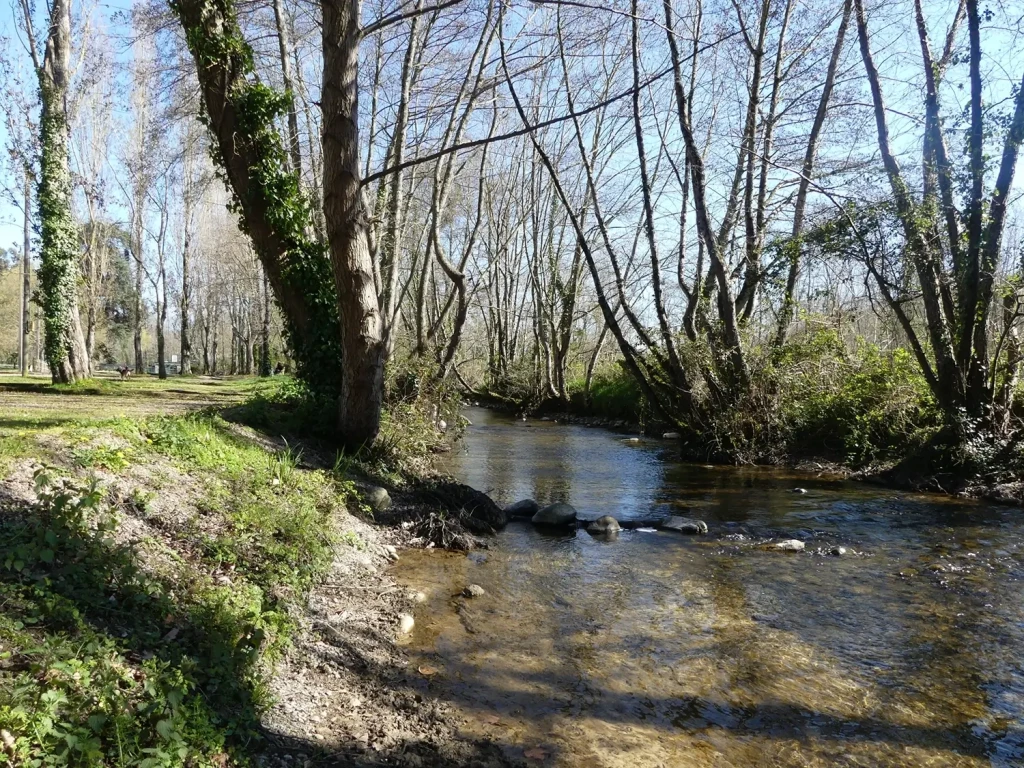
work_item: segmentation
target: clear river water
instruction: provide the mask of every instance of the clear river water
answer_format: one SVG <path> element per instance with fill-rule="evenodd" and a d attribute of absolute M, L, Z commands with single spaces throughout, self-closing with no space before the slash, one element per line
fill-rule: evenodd
<path fill-rule="evenodd" d="M 538 765 L 609 768 L 695 766 L 1024 766 L 1024 511 L 935 496 L 911 494 L 787 470 L 701 466 L 680 462 L 670 441 L 649 438 L 633 444 L 616 432 L 539 420 L 518 421 L 492 411 L 469 409 L 472 424 L 447 460 L 452 474 L 505 504 L 530 496 L 542 503 L 568 501 L 585 517 L 645 518 L 675 512 L 706 520 L 710 534 L 693 538 L 667 532 L 623 531 L 615 540 L 596 539 L 583 530 L 552 534 L 514 522 L 485 549 L 468 554 L 418 550 L 405 552 L 393 570 L 399 583 L 426 594 L 408 642 L 417 684 L 456 705 L 466 717 L 465 736 L 490 740 Z M 773 551 L 767 545 L 784 537 L 806 541 L 804 553 Z M 487 592 L 473 599 L 457 596 L 471 582 Z M 842 557 L 828 554 L 835 544 L 847 548 Z"/>

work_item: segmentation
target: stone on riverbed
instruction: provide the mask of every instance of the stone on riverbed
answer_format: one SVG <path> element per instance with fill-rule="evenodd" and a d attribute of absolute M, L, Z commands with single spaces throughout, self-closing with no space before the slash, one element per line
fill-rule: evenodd
<path fill-rule="evenodd" d="M 541 509 L 532 517 L 533 524 L 544 526 L 567 526 L 571 525 L 575 522 L 577 515 L 576 509 L 567 503 L 557 502 Z"/>
<path fill-rule="evenodd" d="M 833 556 L 844 556 L 847 552 L 847 548 L 843 546 L 837 545 L 830 548 L 829 554 Z"/>
<path fill-rule="evenodd" d="M 398 615 L 399 621 L 399 631 L 403 634 L 409 634 L 413 629 L 415 624 L 413 616 L 407 613 L 403 613 Z"/>
<path fill-rule="evenodd" d="M 799 552 L 805 550 L 805 543 L 795 539 L 780 541 L 774 545 L 774 548 L 779 550 L 791 552 Z"/>
<path fill-rule="evenodd" d="M 483 596 L 485 594 L 485 590 L 480 586 L 476 584 L 469 584 L 463 591 L 463 595 L 470 598 Z"/>
<path fill-rule="evenodd" d="M 509 519 L 524 518 L 531 518 L 536 515 L 540 508 L 539 504 L 533 499 L 524 499 L 507 506 L 504 510 Z"/>
<path fill-rule="evenodd" d="M 699 520 L 677 516 L 671 516 L 660 522 L 659 528 L 663 529 L 672 530 L 680 533 L 692 535 L 702 535 L 708 533 L 708 527 L 705 522 Z"/>
<path fill-rule="evenodd" d="M 605 515 L 595 520 L 591 521 L 587 524 L 587 531 L 594 534 L 613 534 L 618 533 L 621 529 L 619 522 L 612 516 Z"/>

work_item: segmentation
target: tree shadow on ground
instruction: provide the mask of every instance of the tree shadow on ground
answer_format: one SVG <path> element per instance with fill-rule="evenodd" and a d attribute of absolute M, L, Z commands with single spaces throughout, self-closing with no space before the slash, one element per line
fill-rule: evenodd
<path fill-rule="evenodd" d="M 21 705 L 30 709 L 47 688 L 61 687 L 61 680 L 48 671 L 75 659 L 92 670 L 80 693 L 64 691 L 69 700 L 61 716 L 74 727 L 83 727 L 100 703 L 112 712 L 103 725 L 89 727 L 110 750 L 169 749 L 181 739 L 209 755 L 220 751 L 226 740 L 235 746 L 260 738 L 259 711 L 268 698 L 258 665 L 261 651 L 274 641 L 274 628 L 265 615 L 257 594 L 211 587 L 194 576 L 192 583 L 180 574 L 174 579 L 144 566 L 134 545 L 120 545 L 84 517 L 76 521 L 70 511 L 75 497 L 25 510 L 24 502 L 3 491 L 0 507 L 24 510 L 0 519 L 0 566 L 0 589 L 5 607 L 1 632 L 15 649 L 7 669 L 0 669 L 0 693 L 6 697 L 23 686 Z M 115 687 L 90 689 L 115 671 L 134 670 Z"/>

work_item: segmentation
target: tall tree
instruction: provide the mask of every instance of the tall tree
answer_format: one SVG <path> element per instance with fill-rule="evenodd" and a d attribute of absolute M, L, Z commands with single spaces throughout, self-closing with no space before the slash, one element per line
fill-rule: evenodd
<path fill-rule="evenodd" d="M 916 200 L 891 144 L 882 80 L 875 63 L 863 0 L 854 0 L 861 55 L 871 93 L 879 149 L 905 243 L 904 254 L 917 279 L 925 315 L 925 330 L 931 355 L 918 338 L 919 334 L 900 305 L 905 301 L 886 284 L 882 271 L 869 264 L 874 278 L 903 327 L 933 393 L 948 421 L 965 439 L 980 426 L 995 422 L 993 410 L 995 389 L 994 363 L 989 346 L 989 323 L 994 301 L 995 272 L 999 262 L 1008 199 L 1024 134 L 1024 72 L 1016 89 L 1013 108 L 1004 137 L 996 181 L 987 196 L 985 189 L 985 135 L 996 132 L 995 120 L 987 121 L 983 103 L 981 20 L 977 0 L 967 0 L 969 87 L 965 210 L 956 212 L 951 191 L 956 184 L 955 172 L 945 152 L 940 119 L 937 84 L 947 63 L 963 10 L 957 12 L 947 38 L 947 52 L 936 62 L 932 58 L 923 11 L 918 2 L 916 15 L 925 73 L 926 140 L 924 144 L 925 201 Z M 951 269 L 947 268 L 945 254 L 951 254 Z M 960 233 L 960 222 L 967 222 L 966 232 Z"/>
<path fill-rule="evenodd" d="M 71 183 L 69 163 L 69 144 L 70 134 L 67 109 L 71 40 L 70 0 L 55 0 L 50 6 L 49 26 L 43 58 L 39 60 L 28 1 L 21 0 L 32 58 L 38 76 L 41 106 L 40 123 L 40 172 L 37 198 L 41 239 L 39 281 L 39 292 L 44 314 L 46 356 L 54 382 L 68 383 L 91 376 L 91 366 L 82 330 L 78 306 L 78 237 L 71 206 Z"/>

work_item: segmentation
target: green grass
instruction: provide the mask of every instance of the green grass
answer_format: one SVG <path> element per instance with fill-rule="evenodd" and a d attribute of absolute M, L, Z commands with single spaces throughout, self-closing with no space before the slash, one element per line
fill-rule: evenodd
<path fill-rule="evenodd" d="M 191 414 L 52 423 L 46 416 L 33 422 L 37 427 L 0 425 L 0 468 L 6 474 L 17 460 L 40 457 L 39 433 L 47 434 L 47 444 L 63 446 L 64 467 L 40 474 L 40 503 L 22 514 L 0 517 L 0 728 L 14 740 L 0 747 L 0 765 L 184 767 L 246 765 L 259 740 L 259 716 L 270 704 L 266 677 L 291 640 L 295 604 L 326 574 L 336 545 L 364 546 L 356 533 L 335 531 L 333 511 L 355 499 L 354 487 L 328 471 L 305 468 L 297 451 L 271 452 L 242 438 L 233 426 L 211 411 Z M 130 511 L 147 520 L 159 487 L 148 470 L 148 486 L 134 488 L 125 498 L 114 499 L 83 479 L 96 468 L 132 479 L 134 466 L 166 462 L 188 476 L 199 519 L 160 528 L 162 544 L 150 539 L 127 547 L 114 540 L 118 516 Z M 235 391 L 261 392 L 266 382 L 231 384 Z M 80 479 L 66 484 L 53 478 L 76 474 Z"/>
<path fill-rule="evenodd" d="M 192 377 L 171 377 L 162 380 L 154 376 L 142 375 L 126 380 L 104 376 L 99 376 L 69 384 L 54 384 L 43 377 L 0 376 L 0 393 L 21 393 L 37 395 L 56 395 L 65 394 L 97 396 L 101 397 L 162 398 L 170 395 L 242 399 L 264 388 L 278 386 L 278 380 L 249 377 L 237 377 L 216 379 Z"/>

